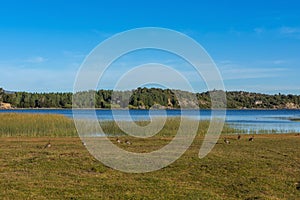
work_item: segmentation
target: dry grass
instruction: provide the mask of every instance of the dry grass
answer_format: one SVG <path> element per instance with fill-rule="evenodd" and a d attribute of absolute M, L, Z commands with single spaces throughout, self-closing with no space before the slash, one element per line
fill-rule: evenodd
<path fill-rule="evenodd" d="M 6 199 L 300 199 L 300 192 L 295 185 L 300 179 L 300 136 L 290 135 L 263 135 L 256 136 L 254 142 L 249 142 L 248 137 L 244 137 L 240 140 L 236 140 L 234 136 L 230 137 L 231 145 L 225 145 L 221 137 L 219 142 L 208 156 L 203 159 L 198 159 L 198 151 L 203 139 L 201 136 L 197 137 L 193 144 L 181 158 L 166 168 L 153 172 L 141 174 L 131 174 L 119 172 L 109 168 L 93 158 L 87 151 L 78 138 L 51 138 L 52 147 L 45 149 L 41 148 L 47 143 L 48 138 L 1 138 L 0 145 L 0 197 Z M 121 147 L 132 151 L 141 152 L 145 150 L 154 149 L 165 142 L 167 138 L 154 138 L 151 142 L 140 139 L 132 140 L 132 145 L 116 144 Z"/>
<path fill-rule="evenodd" d="M 208 126 L 209 122 L 201 122 L 198 134 L 191 146 L 182 157 L 170 165 L 158 171 L 140 174 L 123 173 L 107 167 L 92 157 L 82 144 L 79 138 L 61 136 L 75 136 L 76 132 L 72 120 L 59 115 L 1 114 L 0 119 L 0 149 L 0 199 L 7 199 L 245 199 L 300 199 L 300 192 L 297 188 L 300 183 L 300 134 L 280 134 L 256 135 L 253 142 L 248 141 L 249 135 L 242 135 L 241 139 L 237 140 L 235 135 L 227 135 L 235 130 L 225 127 L 223 131 L 223 135 L 208 156 L 202 159 L 198 159 L 198 152 L 203 140 L 203 135 Z M 170 119 L 166 125 L 165 130 L 154 137 L 145 139 L 129 137 L 125 134 L 118 136 L 122 141 L 129 139 L 132 143 L 131 145 L 117 144 L 115 136 L 110 139 L 121 148 L 134 152 L 149 152 L 159 148 L 170 142 L 174 133 L 174 127 L 178 127 L 176 119 Z M 113 122 L 105 122 L 104 126 L 108 131 L 118 135 L 119 131 Z M 52 146 L 49 148 L 43 148 L 50 138 Z M 225 136 L 232 142 L 228 145 L 223 142 Z M 148 122 L 138 122 L 144 125 Z"/>

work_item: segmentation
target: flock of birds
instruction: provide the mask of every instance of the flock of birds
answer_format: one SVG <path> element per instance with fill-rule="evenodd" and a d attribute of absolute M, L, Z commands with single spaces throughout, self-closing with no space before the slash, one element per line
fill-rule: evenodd
<path fill-rule="evenodd" d="M 43 148 L 44 149 L 52 147 L 51 146 L 51 144 L 50 139 Z M 126 141 L 124 143 L 128 145 L 129 145 L 133 144 L 128 140 L 124 140 Z M 117 143 L 121 144 L 122 142 L 118 137 L 116 140 Z M 85 146 L 86 146 L 86 143 L 82 141 L 82 145 Z"/>
<path fill-rule="evenodd" d="M 50 148 L 52 146 L 50 140 L 46 143 L 46 144 L 43 149 Z M 295 185 L 297 190 L 300 190 L 300 181 L 298 182 L 296 182 Z M 226 144 L 230 144 L 230 140 L 229 139 L 225 137 L 224 139 L 224 143 Z M 253 142 L 254 140 L 254 136 L 251 136 L 248 140 L 249 142 Z M 133 144 L 128 140 L 125 140 L 124 143 L 128 145 L 129 145 Z M 117 143 L 121 144 L 122 142 L 118 137 L 116 140 Z M 237 140 L 240 140 L 241 139 L 241 135 L 240 134 L 237 136 Z M 85 146 L 86 146 L 86 143 L 82 141 L 82 145 Z"/>
<path fill-rule="evenodd" d="M 51 146 L 51 144 L 50 139 L 46 144 L 43 149 L 50 148 Z M 224 143 L 226 144 L 230 144 L 230 140 L 229 139 L 225 137 L 224 139 Z M 128 145 L 129 145 L 133 144 L 128 140 L 125 140 L 124 143 Z M 254 141 L 254 136 L 252 136 L 247 140 L 250 142 Z M 121 144 L 122 142 L 118 137 L 116 140 L 117 143 Z M 240 134 L 237 136 L 237 140 L 240 140 L 241 139 L 241 135 Z M 81 143 L 83 144 L 81 145 L 86 146 L 86 143 L 84 142 Z"/>
<path fill-rule="evenodd" d="M 131 142 L 129 140 L 125 140 L 125 144 L 130 145 L 131 145 Z M 118 137 L 116 140 L 117 143 L 121 144 L 122 142 Z"/>
<path fill-rule="evenodd" d="M 230 144 L 230 140 L 229 139 L 225 137 L 224 139 L 224 143 L 226 144 Z M 254 140 L 254 136 L 251 136 L 248 140 L 249 142 L 253 142 Z M 240 140 L 241 139 L 241 135 L 240 134 L 237 136 L 237 140 Z"/>
<path fill-rule="evenodd" d="M 51 144 L 50 139 L 46 144 L 43 149 L 50 148 L 51 146 Z M 230 144 L 230 140 L 229 139 L 225 137 L 224 139 L 224 143 L 226 144 Z M 252 136 L 247 140 L 251 142 L 254 141 L 254 136 Z M 129 145 L 133 144 L 128 140 L 124 140 L 126 141 L 124 143 L 128 145 Z M 121 144 L 122 142 L 118 137 L 116 140 L 117 143 Z M 237 140 L 240 140 L 241 139 L 241 135 L 240 134 L 237 136 Z M 86 143 L 84 142 L 82 142 L 83 146 L 86 146 Z"/>

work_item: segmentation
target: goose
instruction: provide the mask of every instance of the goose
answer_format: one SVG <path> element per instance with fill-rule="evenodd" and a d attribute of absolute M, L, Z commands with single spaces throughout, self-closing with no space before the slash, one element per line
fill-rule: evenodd
<path fill-rule="evenodd" d="M 295 185 L 297 190 L 300 190 L 300 181 L 298 182 L 296 182 Z"/>
<path fill-rule="evenodd" d="M 44 150 L 46 148 L 50 148 L 51 146 L 50 139 L 48 142 L 44 147 Z"/>
<path fill-rule="evenodd" d="M 226 138 L 224 138 L 224 142 L 227 144 L 230 144 L 230 141 Z"/>
<path fill-rule="evenodd" d="M 117 143 L 121 143 L 121 140 L 118 138 L 116 139 Z"/>
<path fill-rule="evenodd" d="M 238 133 L 237 139 L 240 140 L 241 139 L 241 135 L 239 134 Z"/>
<path fill-rule="evenodd" d="M 254 136 L 251 136 L 249 139 L 249 141 L 252 141 L 250 142 L 254 141 Z"/>
<path fill-rule="evenodd" d="M 132 143 L 128 140 L 126 140 L 125 143 L 129 145 Z"/>

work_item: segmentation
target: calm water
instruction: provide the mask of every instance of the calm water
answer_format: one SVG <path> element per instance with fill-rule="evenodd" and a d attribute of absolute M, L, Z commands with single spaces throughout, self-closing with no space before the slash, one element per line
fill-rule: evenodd
<path fill-rule="evenodd" d="M 283 133 L 292 132 L 300 132 L 300 122 L 292 121 L 291 122 L 290 118 L 300 118 L 300 110 L 227 110 L 226 115 L 226 122 L 231 126 L 236 128 L 241 129 L 246 133 L 258 132 L 258 130 L 263 130 L 266 132 L 285 132 Z M 134 120 L 143 120 L 150 119 L 150 115 L 154 117 L 164 116 L 165 112 L 169 116 L 173 117 L 182 115 L 180 110 L 134 110 L 130 110 L 128 115 L 128 111 L 124 110 L 114 110 L 114 118 L 111 110 L 96 110 L 96 114 L 99 120 L 130 120 L 131 117 Z M 12 110 L 0 110 L 0 113 L 8 112 L 19 113 L 29 113 L 52 114 L 61 114 L 71 118 L 73 117 L 72 109 L 43 109 L 39 110 L 25 109 L 14 109 Z M 188 110 L 184 111 L 183 115 L 189 117 L 202 120 L 209 119 L 211 115 L 211 110 Z M 85 118 L 90 118 L 94 115 L 94 111 L 90 110 L 77 110 L 76 112 L 80 117 Z M 261 134 L 264 131 L 260 131 Z"/>

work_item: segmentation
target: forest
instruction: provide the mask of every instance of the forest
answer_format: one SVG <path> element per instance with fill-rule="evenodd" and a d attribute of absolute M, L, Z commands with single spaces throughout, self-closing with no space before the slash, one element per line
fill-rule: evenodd
<path fill-rule="evenodd" d="M 78 92 L 74 94 L 74 107 L 81 108 L 101 108 L 105 109 L 114 108 L 145 109 L 167 109 L 190 108 L 196 108 L 207 109 L 211 108 L 211 100 L 210 95 L 214 93 L 224 93 L 224 91 L 214 90 L 214 91 L 199 93 L 193 93 L 185 91 L 167 89 L 153 88 L 144 88 L 146 87 L 128 91 L 116 91 L 108 90 L 88 91 Z M 276 94 L 272 95 L 268 94 L 255 93 L 240 91 L 225 91 L 227 102 L 221 102 L 219 106 L 226 105 L 228 109 L 300 109 L 300 95 L 284 94 Z M 0 102 L 11 104 L 12 108 L 72 108 L 73 93 L 69 92 L 43 93 L 21 92 L 16 92 L 6 91 L 2 88 L 0 88 Z"/>

